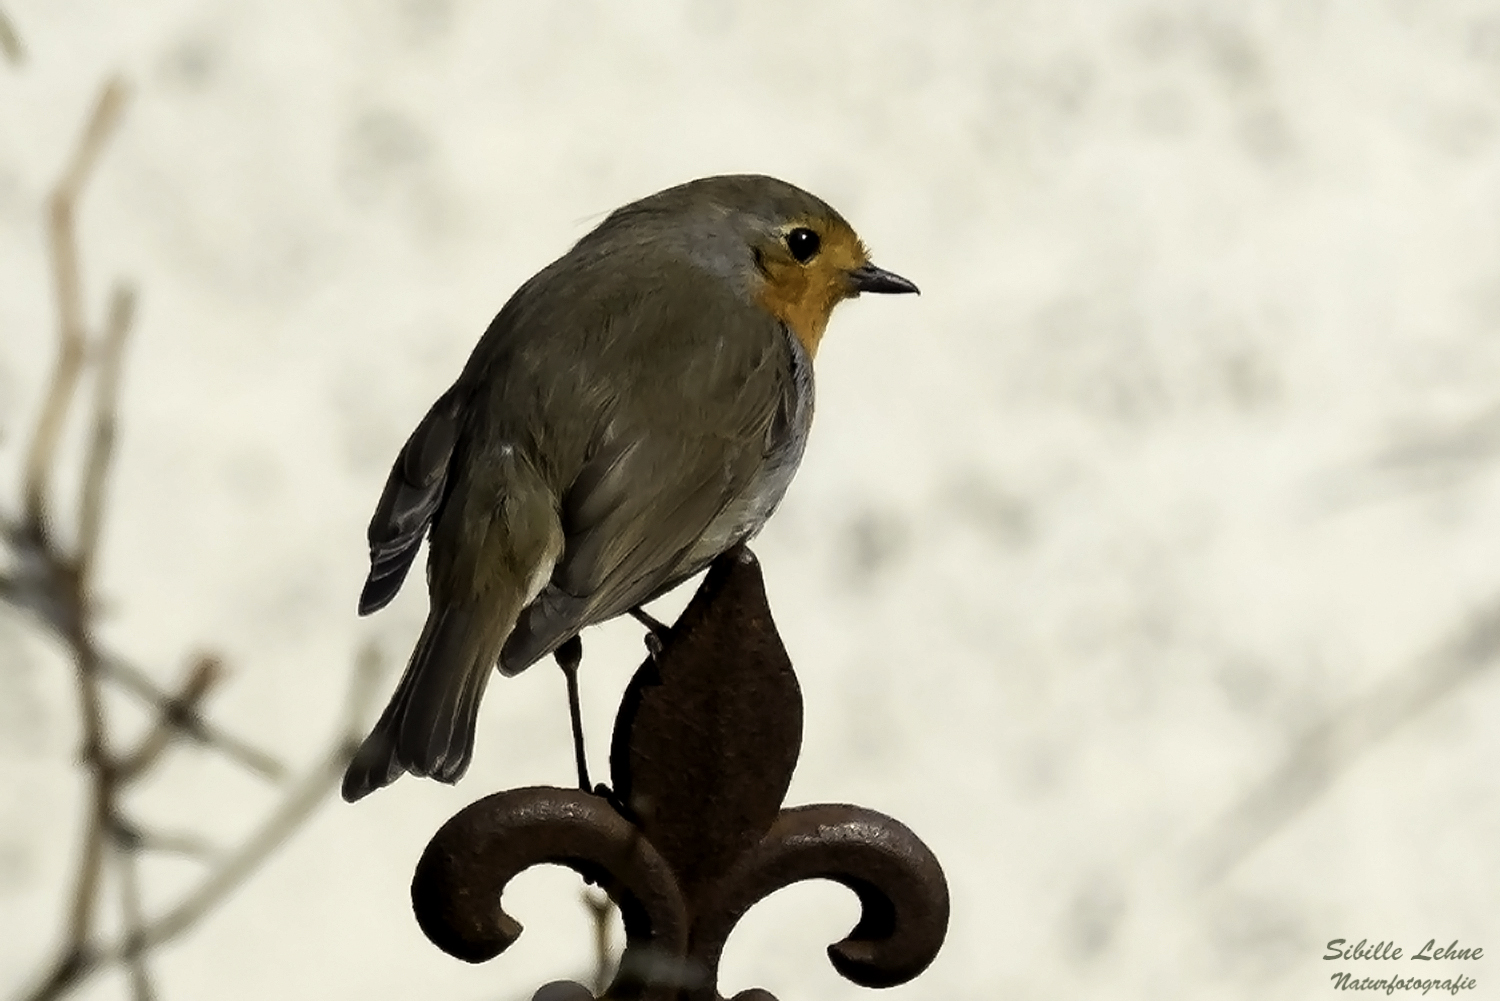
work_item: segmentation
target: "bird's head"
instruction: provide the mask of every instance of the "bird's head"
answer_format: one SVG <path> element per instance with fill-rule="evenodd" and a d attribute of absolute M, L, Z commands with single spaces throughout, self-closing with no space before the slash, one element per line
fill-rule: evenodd
<path fill-rule="evenodd" d="M 917 293 L 917 285 L 872 263 L 865 245 L 844 218 L 821 199 L 788 183 L 762 175 L 727 175 L 700 179 L 664 191 L 616 212 L 619 222 L 652 230 L 666 223 L 684 251 L 710 274 L 733 281 L 747 296 L 787 326 L 812 356 L 817 348 L 835 306 L 862 293 Z"/>

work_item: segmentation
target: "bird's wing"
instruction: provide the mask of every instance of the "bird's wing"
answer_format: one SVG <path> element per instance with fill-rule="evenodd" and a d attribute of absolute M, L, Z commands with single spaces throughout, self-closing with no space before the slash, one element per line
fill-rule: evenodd
<path fill-rule="evenodd" d="M 368 528 L 371 568 L 359 600 L 359 614 L 369 614 L 387 605 L 401 587 L 418 550 L 424 534 L 442 500 L 459 427 L 461 407 L 459 393 L 452 388 L 435 403 L 406 442 L 396 460 Z"/>
<path fill-rule="evenodd" d="M 551 651 L 585 626 L 616 616 L 651 598 L 685 571 L 688 557 L 715 519 L 752 489 L 767 460 L 773 433 L 791 403 L 791 342 L 776 320 L 756 310 L 742 308 L 693 317 L 712 331 L 682 345 L 660 344 L 654 348 L 672 360 L 635 368 L 640 380 L 608 407 L 582 468 L 560 498 L 565 547 L 548 586 L 522 615 L 501 657 L 502 670 L 513 674 Z"/>

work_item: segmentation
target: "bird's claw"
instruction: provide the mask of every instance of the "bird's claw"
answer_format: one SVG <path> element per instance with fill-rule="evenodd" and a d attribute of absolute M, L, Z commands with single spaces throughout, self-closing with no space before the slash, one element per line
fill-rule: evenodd
<path fill-rule="evenodd" d="M 602 783 L 598 783 L 593 790 L 594 795 L 604 799 L 612 806 L 619 810 L 621 809 L 621 803 L 613 789 L 608 784 Z"/>
<path fill-rule="evenodd" d="M 639 606 L 630 610 L 630 614 L 646 627 L 647 632 L 644 637 L 644 641 L 652 660 L 659 659 L 664 648 L 664 640 L 669 631 L 669 627 L 645 612 L 643 608 Z"/>

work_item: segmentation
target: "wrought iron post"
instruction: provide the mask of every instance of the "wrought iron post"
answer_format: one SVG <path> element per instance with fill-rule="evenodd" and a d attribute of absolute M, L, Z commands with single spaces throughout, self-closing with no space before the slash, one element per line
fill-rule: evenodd
<path fill-rule="evenodd" d="M 463 809 L 436 833 L 418 864 L 411 892 L 417 920 L 432 942 L 454 956 L 476 964 L 501 954 L 522 929 L 500 906 L 503 889 L 516 874 L 539 863 L 564 864 L 605 889 L 621 910 L 628 944 L 606 998 L 720 1001 L 716 975 L 724 943 L 741 916 L 766 895 L 802 879 L 829 878 L 856 892 L 862 915 L 848 936 L 827 949 L 839 974 L 866 987 L 892 986 L 914 978 L 933 961 L 945 936 L 950 906 L 939 861 L 909 829 L 890 817 L 856 806 L 829 804 L 782 809 L 801 743 L 802 706 L 799 686 L 769 611 L 759 565 L 743 546 L 719 558 L 677 623 L 666 634 L 659 655 L 646 659 L 629 684 L 617 718 L 611 750 L 612 791 L 534 787 L 492 794 Z M 537 991 L 533 1001 L 593 1001 L 592 992 L 573 982 L 556 982 Z M 734 1001 L 776 1001 L 770 993 L 755 988 L 736 995 Z"/>

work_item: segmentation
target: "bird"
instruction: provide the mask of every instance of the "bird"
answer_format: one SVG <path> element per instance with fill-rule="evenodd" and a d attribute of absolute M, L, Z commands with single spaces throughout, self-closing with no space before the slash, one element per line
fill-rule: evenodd
<path fill-rule="evenodd" d="M 429 611 L 411 657 L 387 707 L 346 768 L 341 795 L 351 803 L 409 773 L 453 784 L 465 773 L 473 754 L 478 707 L 493 668 L 511 677 L 552 653 L 567 672 L 581 782 L 587 790 L 575 677 L 582 629 L 631 612 L 651 626 L 642 606 L 699 572 L 721 553 L 754 537 L 779 505 L 803 456 L 814 410 L 813 362 L 835 306 L 862 293 L 916 293 L 915 283 L 873 264 L 866 246 L 838 211 L 805 190 L 770 176 L 743 174 L 698 178 L 622 206 L 515 292 L 489 324 L 453 385 L 438 398 L 400 449 L 368 527 L 370 567 L 357 610 L 367 616 L 395 597 L 426 538 Z"/>

